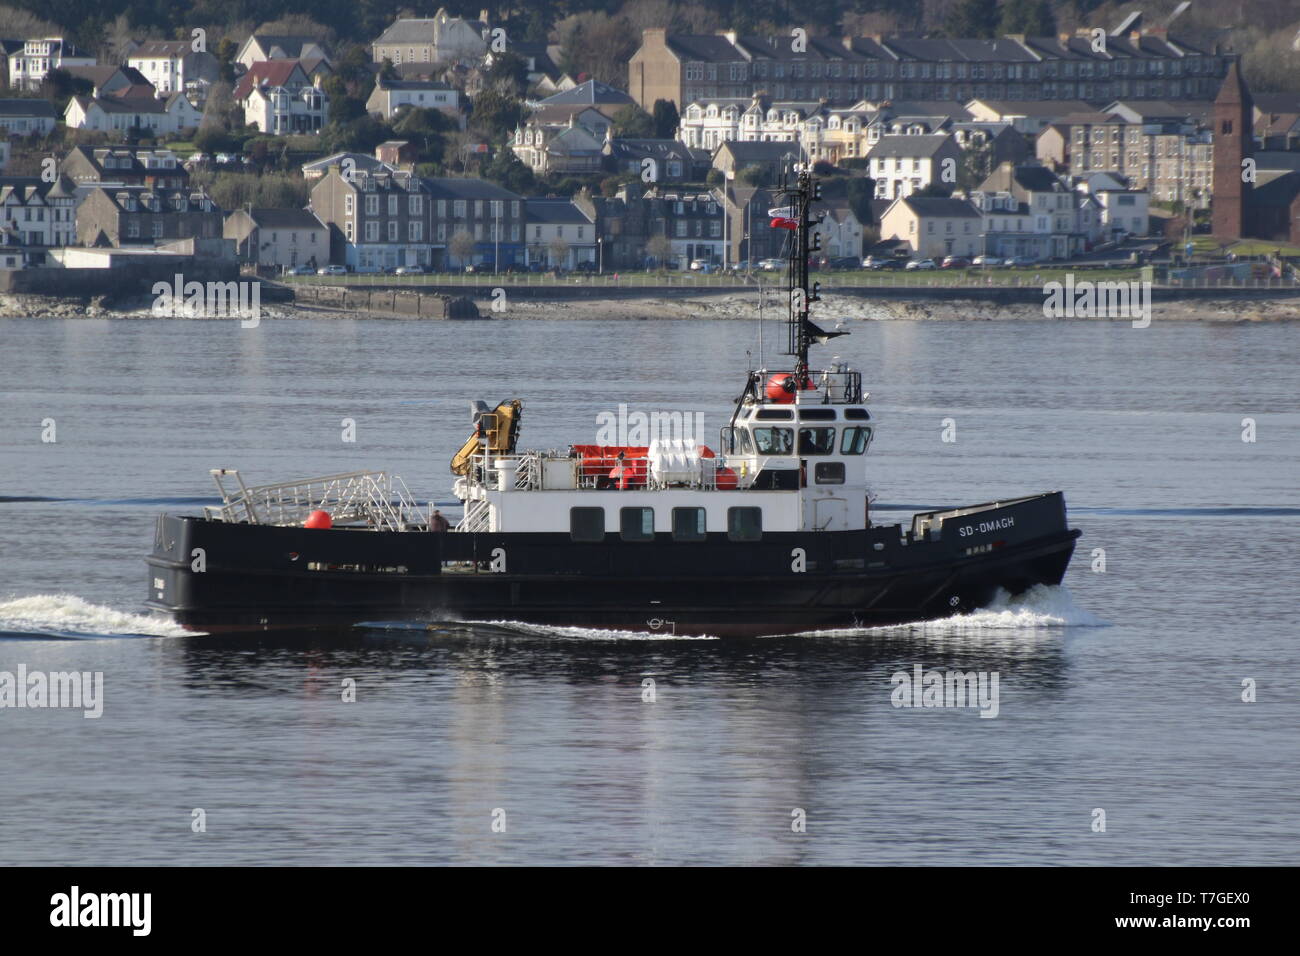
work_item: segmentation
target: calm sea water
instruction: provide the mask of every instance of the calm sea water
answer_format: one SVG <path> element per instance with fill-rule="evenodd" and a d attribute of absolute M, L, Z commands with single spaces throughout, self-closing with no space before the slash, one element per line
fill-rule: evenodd
<path fill-rule="evenodd" d="M 878 514 L 1063 488 L 1082 538 L 1066 582 L 970 617 L 909 628 L 734 642 L 488 626 L 239 637 L 185 636 L 140 614 L 155 513 L 196 510 L 213 496 L 207 469 L 236 466 L 254 483 L 373 467 L 399 472 L 421 500 L 449 501 L 448 459 L 467 434 L 469 400 L 524 399 L 524 445 L 547 448 L 594 440 L 598 411 L 701 410 L 715 436 L 758 343 L 752 323 L 687 321 L 569 322 L 268 321 L 247 331 L 234 322 L 0 321 L 0 496 L 47 499 L 0 502 L 0 670 L 103 672 L 103 717 L 68 710 L 0 709 L 0 862 L 104 864 L 647 863 L 1293 864 L 1300 862 L 1297 571 L 1300 328 L 1285 324 L 1022 322 L 857 324 L 834 352 L 862 367 L 878 423 L 871 459 Z M 999 673 L 1000 711 L 894 708 L 890 675 L 915 667 Z M 955 422 L 957 442 L 940 441 L 945 418 Z M 355 421 L 356 442 L 342 442 L 343 419 Z M 1255 682 L 1257 701 L 1242 702 L 1243 681 Z M 356 702 L 342 702 L 344 681 L 355 680 Z M 1243 419 L 1253 419 L 1257 440 L 1243 442 Z M 203 810 L 207 832 L 193 833 L 194 810 Z M 41 442 L 47 418 L 58 441 Z"/>

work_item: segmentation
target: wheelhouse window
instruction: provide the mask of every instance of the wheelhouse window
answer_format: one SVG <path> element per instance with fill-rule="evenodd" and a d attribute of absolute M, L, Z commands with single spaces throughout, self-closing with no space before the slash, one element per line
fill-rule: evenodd
<path fill-rule="evenodd" d="M 753 507 L 733 507 L 728 509 L 728 538 L 733 541 L 759 541 L 762 536 L 762 509 Z"/>
<path fill-rule="evenodd" d="M 758 455 L 790 455 L 793 451 L 793 430 L 785 427 L 754 427 L 753 436 Z"/>
<path fill-rule="evenodd" d="M 841 440 L 841 454 L 848 455 L 862 455 L 866 450 L 871 437 L 871 428 L 862 426 L 844 428 Z"/>
<path fill-rule="evenodd" d="M 815 428 L 800 428 L 799 433 L 799 454 L 804 455 L 824 455 L 833 454 L 835 449 L 835 429 L 831 427 L 819 427 Z"/>
<path fill-rule="evenodd" d="M 815 467 L 815 483 L 820 484 L 843 484 L 845 480 L 845 464 L 841 462 L 818 462 Z"/>
<path fill-rule="evenodd" d="M 604 509 L 599 507 L 575 507 L 570 509 L 571 539 L 576 542 L 603 542 L 605 537 L 605 520 Z"/>
<path fill-rule="evenodd" d="M 792 409 L 765 409 L 756 410 L 754 417 L 757 420 L 792 420 L 794 416 Z"/>
<path fill-rule="evenodd" d="M 801 421 L 835 421 L 836 413 L 834 409 L 812 408 L 800 408 L 799 416 Z"/>
<path fill-rule="evenodd" d="M 868 410 L 864 408 L 851 407 L 844 409 L 843 415 L 845 419 L 867 420 L 870 418 Z"/>
<path fill-rule="evenodd" d="M 675 541 L 697 541 L 706 539 L 706 512 L 704 508 L 686 507 L 678 507 L 672 509 L 672 536 Z"/>
<path fill-rule="evenodd" d="M 652 508 L 630 507 L 620 508 L 620 537 L 626 541 L 651 541 L 654 537 L 654 513 Z"/>

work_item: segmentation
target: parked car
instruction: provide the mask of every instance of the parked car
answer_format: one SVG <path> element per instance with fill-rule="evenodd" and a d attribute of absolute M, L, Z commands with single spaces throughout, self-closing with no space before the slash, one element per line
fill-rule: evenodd
<path fill-rule="evenodd" d="M 774 271 L 783 269 L 785 265 L 784 260 L 773 258 L 767 258 L 759 262 L 757 268 L 763 271 Z"/>
<path fill-rule="evenodd" d="M 907 264 L 905 268 L 910 271 L 915 270 L 933 270 L 938 268 L 933 258 L 911 259 Z"/>
<path fill-rule="evenodd" d="M 301 265 L 289 270 L 289 275 L 312 275 L 317 274 L 317 270 L 311 266 L 305 265 Z"/>
<path fill-rule="evenodd" d="M 952 269 L 967 268 L 972 265 L 972 261 L 968 258 L 961 256 L 950 256 L 944 258 L 941 264 L 941 268 L 946 269 Z"/>
<path fill-rule="evenodd" d="M 858 269 L 862 268 L 861 262 L 857 256 L 842 256 L 830 259 L 827 264 L 830 269 Z"/>
<path fill-rule="evenodd" d="M 994 256 L 986 254 L 976 255 L 972 261 L 973 266 L 982 268 L 1001 265 L 1002 261 L 1001 257 Z"/>
<path fill-rule="evenodd" d="M 728 271 L 735 273 L 746 272 L 750 270 L 750 264 L 748 260 L 741 260 L 741 261 L 733 263 L 728 267 Z"/>
<path fill-rule="evenodd" d="M 397 267 L 394 272 L 395 275 L 423 275 L 425 270 L 420 265 L 408 265 Z"/>
<path fill-rule="evenodd" d="M 898 269 L 902 267 L 900 261 L 894 258 L 871 255 L 867 257 L 863 263 L 863 267 L 874 271 Z"/>
<path fill-rule="evenodd" d="M 1028 267 L 1037 264 L 1038 260 L 1036 257 L 1023 255 L 1012 257 L 1006 260 L 1006 265 L 1014 267 Z"/>
<path fill-rule="evenodd" d="M 711 271 L 713 265 L 709 260 L 703 259 L 696 259 L 691 261 L 690 266 L 690 271 L 702 271 L 706 272 Z"/>
<path fill-rule="evenodd" d="M 317 269 L 317 275 L 343 275 L 347 274 L 347 269 L 341 265 L 328 265 Z"/>

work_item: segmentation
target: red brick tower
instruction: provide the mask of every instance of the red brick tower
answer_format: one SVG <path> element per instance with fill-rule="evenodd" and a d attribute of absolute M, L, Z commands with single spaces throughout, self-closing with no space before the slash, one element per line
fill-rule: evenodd
<path fill-rule="evenodd" d="M 1228 71 L 1214 103 L 1212 140 L 1213 148 L 1212 231 L 1216 238 L 1227 240 L 1242 237 L 1247 233 L 1249 220 L 1248 210 L 1252 185 L 1244 179 L 1243 161 L 1253 155 L 1253 104 L 1237 62 L 1229 63 Z"/>

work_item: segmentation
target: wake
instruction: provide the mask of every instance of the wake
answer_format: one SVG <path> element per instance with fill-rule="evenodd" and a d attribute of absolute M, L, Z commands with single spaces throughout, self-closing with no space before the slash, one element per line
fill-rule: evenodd
<path fill-rule="evenodd" d="M 125 637 L 169 637 L 192 636 L 196 633 L 169 621 L 147 615 L 119 611 L 109 607 L 90 603 L 74 595 L 50 594 L 21 597 L 0 603 L 0 637 L 10 638 L 37 637 L 78 638 Z"/>

